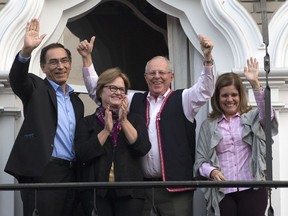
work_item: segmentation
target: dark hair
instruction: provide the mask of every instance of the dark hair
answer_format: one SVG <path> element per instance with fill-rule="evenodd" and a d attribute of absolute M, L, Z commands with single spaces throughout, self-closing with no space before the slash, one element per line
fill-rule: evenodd
<path fill-rule="evenodd" d="M 212 112 L 210 113 L 209 113 L 208 117 L 214 119 L 218 118 L 223 115 L 222 114 L 223 112 L 220 106 L 219 102 L 220 92 L 221 88 L 233 85 L 238 90 L 239 94 L 240 102 L 238 111 L 242 114 L 247 112 L 252 109 L 252 107 L 247 105 L 249 104 L 248 103 L 246 93 L 241 79 L 238 74 L 231 72 L 221 74 L 218 78 L 215 85 L 215 90 L 213 95 L 211 99 Z"/>
<path fill-rule="evenodd" d="M 101 73 L 97 82 L 96 91 L 96 95 L 98 100 L 101 102 L 101 96 L 104 86 L 112 82 L 117 78 L 120 77 L 123 79 L 125 87 L 125 95 L 130 87 L 130 82 L 128 76 L 122 72 L 120 68 L 116 67 L 115 68 L 111 68 L 106 70 L 102 73 Z"/>
<path fill-rule="evenodd" d="M 67 55 L 67 56 L 71 61 L 72 59 L 71 52 L 61 44 L 59 43 L 52 43 L 44 47 L 41 51 L 40 58 L 40 62 L 41 64 L 45 64 L 46 62 L 46 54 L 48 50 L 58 48 L 62 48 L 66 51 Z"/>

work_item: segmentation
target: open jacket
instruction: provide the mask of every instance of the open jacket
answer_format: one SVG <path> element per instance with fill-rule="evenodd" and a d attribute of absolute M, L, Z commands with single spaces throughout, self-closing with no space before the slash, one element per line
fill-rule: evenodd
<path fill-rule="evenodd" d="M 115 181 L 144 181 L 141 164 L 141 157 L 145 155 L 150 150 L 151 146 L 149 139 L 147 130 L 144 119 L 140 115 L 129 113 L 127 117 L 130 122 L 135 128 L 138 134 L 138 137 L 134 144 L 129 144 L 122 129 L 117 138 L 117 146 L 113 147 L 112 139 L 109 136 L 103 146 L 99 142 L 97 135 L 104 129 L 104 124 L 99 120 L 95 114 L 90 115 L 84 118 L 80 121 L 76 131 L 75 144 L 75 151 L 77 159 L 81 161 L 81 169 L 79 170 L 78 177 L 81 182 L 108 182 L 110 170 L 113 162 L 114 164 L 114 169 Z M 125 189 L 120 189 L 116 190 L 117 196 L 125 196 L 130 195 L 135 198 L 144 198 L 144 191 L 138 189 L 129 188 Z M 105 197 L 107 190 L 104 189 L 102 190 L 97 190 L 97 194 Z"/>
<path fill-rule="evenodd" d="M 186 117 L 183 110 L 182 99 L 182 94 L 183 90 L 172 91 L 168 94 L 162 108 L 159 112 L 159 118 L 157 118 L 155 123 L 158 133 L 159 152 L 161 161 L 162 181 L 193 181 L 193 166 L 195 158 L 195 133 L 196 121 L 190 122 Z M 138 113 L 142 116 L 146 117 L 146 123 L 150 118 L 146 115 L 148 110 L 147 97 L 148 92 L 144 93 L 135 93 L 131 102 L 130 112 Z M 177 188 L 168 188 L 168 191 L 173 192 L 178 192 L 193 189 L 188 187 L 181 188 L 175 187 Z"/>
<path fill-rule="evenodd" d="M 5 169 L 6 172 L 14 176 L 19 180 L 20 176 L 29 177 L 38 177 L 42 175 L 42 173 L 52 154 L 54 145 L 54 138 L 56 133 L 57 123 L 57 100 L 55 91 L 47 79 L 44 80 L 37 76 L 28 72 L 30 60 L 23 64 L 16 57 L 9 74 L 10 84 L 14 93 L 20 98 L 23 104 L 24 120 L 16 139 L 7 163 Z M 76 124 L 84 114 L 84 105 L 76 93 L 72 92 L 70 98 L 74 109 Z"/>
<path fill-rule="evenodd" d="M 266 153 L 266 143 L 265 132 L 260 124 L 259 119 L 259 113 L 257 109 L 255 109 L 241 115 L 241 123 L 244 127 L 243 126 L 242 137 L 243 141 L 251 146 L 252 150 L 252 156 L 250 162 L 250 170 L 253 175 L 255 179 L 260 181 L 265 180 L 266 163 L 265 159 Z M 217 168 L 221 168 L 219 162 L 216 152 L 216 147 L 219 143 L 222 138 L 222 135 L 218 127 L 218 120 L 206 119 L 202 124 L 200 129 L 196 151 L 196 160 L 194 166 L 194 172 L 195 176 L 200 176 L 199 171 L 200 166 L 205 162 L 209 163 L 213 166 Z M 222 190 L 218 188 L 203 188 L 202 190 L 207 201 L 207 208 L 209 216 L 220 216 L 219 203 L 223 199 L 224 195 Z M 271 122 L 272 136 L 277 135 L 278 131 L 278 122 L 275 116 Z"/>

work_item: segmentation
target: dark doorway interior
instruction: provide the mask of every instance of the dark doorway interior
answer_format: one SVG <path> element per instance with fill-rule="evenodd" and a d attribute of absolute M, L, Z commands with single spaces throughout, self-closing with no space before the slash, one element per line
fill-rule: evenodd
<path fill-rule="evenodd" d="M 67 26 L 80 40 L 89 39 L 95 34 L 96 40 L 94 47 L 93 60 L 97 73 L 100 73 L 106 69 L 112 67 L 120 67 L 124 72 L 128 74 L 132 84 L 132 89 L 139 90 L 148 90 L 143 75 L 146 62 L 154 56 L 159 55 L 168 56 L 167 36 L 166 32 L 167 28 L 166 15 L 152 6 L 144 0 L 130 0 L 110 1 L 103 1 L 87 14 L 81 18 L 68 22 Z"/>

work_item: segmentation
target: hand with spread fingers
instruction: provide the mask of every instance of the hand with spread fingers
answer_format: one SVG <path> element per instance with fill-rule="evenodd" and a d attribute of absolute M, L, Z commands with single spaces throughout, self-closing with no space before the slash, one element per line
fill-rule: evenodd
<path fill-rule="evenodd" d="M 247 59 L 247 64 L 243 71 L 246 78 L 254 90 L 250 92 L 254 95 L 256 108 L 253 108 L 248 102 L 248 89 L 244 84 L 243 80 L 236 72 L 227 72 L 218 76 L 215 85 L 215 90 L 211 100 L 211 105 L 212 109 L 207 118 L 202 123 L 199 130 L 198 141 L 196 148 L 194 170 L 195 176 L 203 176 L 211 180 L 218 181 L 261 181 L 265 180 L 266 167 L 265 160 L 265 151 L 258 151 L 265 145 L 265 141 L 262 135 L 265 128 L 265 118 L 270 117 L 271 131 L 273 135 L 277 135 L 278 131 L 278 121 L 275 115 L 275 112 L 270 104 L 272 112 L 268 117 L 265 111 L 265 92 L 261 87 L 258 79 L 259 71 L 259 64 L 256 58 L 251 57 Z M 267 188 L 258 188 L 254 190 L 253 186 L 241 187 L 220 187 L 216 188 L 207 188 L 203 189 L 207 202 L 207 209 L 208 215 L 214 215 L 229 216 L 234 215 L 230 212 L 237 212 L 236 216 L 244 216 L 248 215 L 259 216 L 264 216 L 267 206 Z M 253 161 L 253 165 L 251 167 L 251 161 Z M 237 211 L 241 208 L 241 212 Z"/>
<path fill-rule="evenodd" d="M 84 116 L 84 104 L 78 95 L 68 83 L 69 76 L 71 71 L 72 57 L 71 51 L 62 44 L 56 41 L 48 44 L 43 44 L 46 34 L 39 34 L 40 24 L 39 19 L 33 18 L 27 22 L 22 43 L 22 50 L 16 54 L 9 73 L 9 81 L 11 89 L 16 96 L 21 100 L 25 114 L 20 131 L 16 138 L 10 155 L 6 165 L 5 171 L 16 178 L 19 183 L 50 183 L 52 178 L 54 183 L 77 182 L 75 164 L 76 160 L 74 140 L 75 136 L 75 132 L 79 122 Z M 20 190 L 23 206 L 23 215 L 35 215 L 35 211 L 31 206 L 36 202 L 40 204 L 37 208 L 41 216 L 48 215 L 58 216 L 71 215 L 76 209 L 74 204 L 78 198 L 76 198 L 76 191 L 72 191 L 65 189 L 57 191 L 56 190 L 42 191 L 34 198 L 34 192 L 30 190 Z M 39 70 L 34 70 L 37 68 L 31 67 L 37 62 L 31 58 L 35 57 L 33 51 L 36 47 L 39 54 Z M 29 139 L 23 139 L 27 134 Z M 43 73 L 45 77 L 39 74 Z"/>
<path fill-rule="evenodd" d="M 244 67 L 244 74 L 247 79 L 254 90 L 257 90 L 261 88 L 261 86 L 258 79 L 259 71 L 259 63 L 256 58 L 249 57 L 251 58 L 249 59 L 247 59 L 247 67 Z"/>
<path fill-rule="evenodd" d="M 43 35 L 39 36 L 39 20 L 37 19 L 32 19 L 31 21 L 27 23 L 26 28 L 26 30 L 24 38 L 24 43 L 23 47 L 21 51 L 21 55 L 24 57 L 29 57 L 34 49 L 38 47 L 39 45 L 43 40 L 46 35 L 47 34 L 41 34 Z"/>

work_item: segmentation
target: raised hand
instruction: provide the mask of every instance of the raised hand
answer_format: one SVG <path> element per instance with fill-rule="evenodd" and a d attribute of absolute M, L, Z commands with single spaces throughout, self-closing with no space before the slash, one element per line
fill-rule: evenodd
<path fill-rule="evenodd" d="M 249 59 L 247 59 L 247 67 L 244 67 L 244 74 L 246 78 L 249 82 L 254 90 L 256 90 L 260 88 L 261 87 L 258 79 L 259 71 L 259 63 L 256 58 L 249 57 L 251 58 Z"/>
<path fill-rule="evenodd" d="M 41 34 L 43 35 L 39 36 L 39 26 L 40 28 L 39 20 L 37 19 L 32 19 L 31 21 L 27 23 L 26 28 L 26 30 L 24 38 L 24 43 L 23 47 L 21 51 L 21 55 L 24 57 L 29 57 L 34 49 L 38 47 L 39 45 L 43 40 L 46 35 L 47 34 Z"/>
<path fill-rule="evenodd" d="M 200 41 L 201 49 L 203 53 L 205 59 L 207 60 L 211 60 L 212 58 L 212 50 L 214 46 L 212 41 L 208 38 L 202 35 L 198 35 L 199 41 Z"/>
<path fill-rule="evenodd" d="M 90 55 L 92 52 L 95 39 L 95 36 L 92 36 L 90 40 L 90 42 L 89 42 L 86 40 L 81 41 L 77 47 L 77 50 L 79 54 L 83 57 Z"/>
<path fill-rule="evenodd" d="M 95 39 L 95 36 L 92 36 L 89 43 L 87 40 L 85 40 L 81 41 L 77 47 L 78 54 L 79 53 L 82 57 L 83 63 L 83 67 L 89 67 L 93 62 L 92 63 L 92 58 L 91 54 L 92 52 Z"/>

